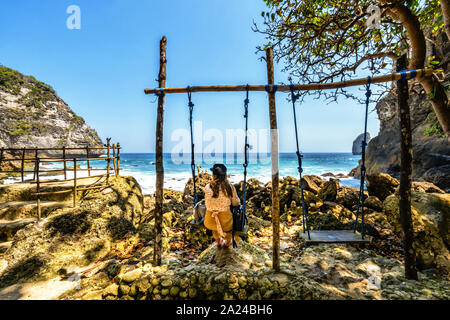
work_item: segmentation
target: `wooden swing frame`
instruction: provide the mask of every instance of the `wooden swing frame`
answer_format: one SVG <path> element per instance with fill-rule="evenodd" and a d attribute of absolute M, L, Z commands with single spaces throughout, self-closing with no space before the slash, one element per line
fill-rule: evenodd
<path fill-rule="evenodd" d="M 189 87 L 190 92 L 230 92 L 251 91 L 268 92 L 271 139 L 272 183 L 272 223 L 273 227 L 272 240 L 273 259 L 272 266 L 276 271 L 280 271 L 280 211 L 279 198 L 278 133 L 275 92 L 290 92 L 292 88 L 288 85 L 275 85 L 274 74 L 273 49 L 269 47 L 266 51 L 267 77 L 268 85 L 244 85 L 226 86 L 222 85 L 208 86 L 195 86 Z M 165 99 L 165 94 L 187 93 L 188 87 L 172 88 L 165 88 L 167 59 L 166 58 L 167 39 L 165 35 L 160 42 L 160 68 L 158 82 L 158 88 L 144 90 L 145 95 L 154 94 L 158 96 L 158 105 L 156 123 L 156 142 L 155 149 L 156 159 L 155 226 L 154 259 L 153 264 L 157 266 L 161 265 L 162 245 L 163 190 L 164 182 L 163 149 L 163 130 Z M 343 230 L 341 231 L 309 231 L 313 237 L 305 239 L 307 243 L 343 243 L 354 242 L 365 243 L 369 240 L 364 240 L 352 231 Z M 325 90 L 364 85 L 369 83 L 368 77 L 339 82 L 306 84 L 297 84 L 293 86 L 296 91 Z M 371 78 L 372 84 L 396 81 L 406 82 L 411 79 L 431 76 L 435 71 L 431 69 L 422 69 L 418 70 L 410 70 Z M 408 95 L 404 91 L 399 99 L 406 103 L 400 104 L 400 109 L 409 108 L 407 103 Z M 408 140 L 404 135 L 409 134 L 402 131 L 402 144 Z M 399 117 L 402 128 L 406 121 L 404 117 Z M 404 162 L 402 153 L 402 167 Z"/>

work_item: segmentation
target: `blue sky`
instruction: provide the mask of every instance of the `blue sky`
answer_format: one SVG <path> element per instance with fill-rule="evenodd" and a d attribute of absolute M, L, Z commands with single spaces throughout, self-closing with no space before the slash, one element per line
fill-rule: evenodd
<path fill-rule="evenodd" d="M 156 87 L 159 67 L 159 41 L 164 34 L 168 39 L 167 86 L 255 84 L 266 84 L 266 65 L 259 58 L 262 54 L 255 54 L 257 46 L 265 43 L 264 38 L 251 30 L 253 21 L 260 22 L 260 13 L 265 7 L 263 0 L 190 0 L 135 0 L 131 1 L 119 0 L 24 0 L 10 1 L 2 0 L 0 4 L 0 63 L 50 84 L 75 112 L 86 120 L 88 124 L 97 130 L 101 138 L 112 137 L 113 142 L 120 141 L 126 152 L 153 152 L 156 112 L 155 98 L 144 94 L 142 89 Z M 352 140 L 363 131 L 364 106 L 342 99 L 336 104 L 327 104 L 319 100 L 309 99 L 298 108 L 301 146 L 303 152 L 351 152 Z M 225 134 L 225 129 L 235 129 L 244 127 L 243 110 L 244 93 L 198 93 L 193 95 L 196 119 L 202 121 L 203 129 L 217 128 Z M 165 151 L 169 153 L 176 142 L 171 141 L 171 134 L 178 128 L 188 128 L 187 98 L 184 93 L 166 97 L 165 130 Z M 295 149 L 291 106 L 286 100 L 286 94 L 277 94 L 278 123 L 280 128 L 280 151 L 289 152 Z M 251 93 L 250 127 L 256 129 L 269 128 L 267 93 Z M 81 7 L 81 30 L 70 30 L 66 27 L 67 9 L 71 4 Z M 369 131 L 374 137 L 380 127 L 375 111 L 369 117 Z M 282 65 L 276 65 L 275 81 L 286 81 L 287 75 L 280 72 Z"/>

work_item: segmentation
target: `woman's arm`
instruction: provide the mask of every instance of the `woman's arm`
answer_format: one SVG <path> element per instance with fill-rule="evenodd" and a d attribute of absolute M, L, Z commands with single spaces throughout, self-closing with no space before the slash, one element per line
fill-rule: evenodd
<path fill-rule="evenodd" d="M 205 205 L 207 209 L 211 208 L 211 200 L 213 193 L 211 189 L 209 184 L 207 185 L 206 185 L 204 189 L 205 199 Z"/>

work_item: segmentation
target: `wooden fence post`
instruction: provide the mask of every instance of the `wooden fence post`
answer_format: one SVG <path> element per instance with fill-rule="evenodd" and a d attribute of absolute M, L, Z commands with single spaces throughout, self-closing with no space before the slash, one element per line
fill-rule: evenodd
<path fill-rule="evenodd" d="M 416 265 L 416 254 L 413 247 L 414 235 L 411 213 L 411 197 L 412 175 L 412 160 L 413 156 L 412 145 L 411 122 L 410 109 L 408 102 L 409 95 L 408 80 L 397 80 L 398 102 L 398 109 L 400 128 L 401 162 L 399 197 L 399 206 L 400 220 L 404 234 L 403 238 L 405 265 L 405 278 L 413 280 L 418 280 Z M 397 61 L 397 72 L 406 69 L 407 63 L 406 54 L 400 57 Z"/>
<path fill-rule="evenodd" d="M 38 195 L 37 196 L 37 205 L 38 217 L 38 221 L 40 221 L 41 217 L 41 213 L 40 198 L 40 194 L 39 196 L 40 190 L 40 179 L 39 174 L 40 160 L 37 156 L 36 158 L 35 170 L 36 180 L 36 190 Z"/>
<path fill-rule="evenodd" d="M 34 150 L 35 152 L 34 151 L 35 156 L 34 154 L 35 162 L 35 166 L 33 180 L 34 182 L 37 178 L 36 171 L 36 167 L 38 156 L 38 150 L 36 147 Z"/>
<path fill-rule="evenodd" d="M 87 146 L 86 149 L 87 160 L 88 176 L 91 176 L 90 166 L 89 155 L 89 146 Z"/>
<path fill-rule="evenodd" d="M 25 158 L 26 150 L 24 147 L 22 151 L 21 168 L 21 182 L 24 182 L 24 170 Z"/>
<path fill-rule="evenodd" d="M 121 175 L 120 174 L 120 149 L 121 151 L 120 143 L 117 143 L 117 176 Z"/>
<path fill-rule="evenodd" d="M 163 130 L 164 112 L 165 96 L 161 93 L 158 97 L 157 122 L 156 129 L 156 186 L 155 199 L 155 228 L 154 245 L 153 266 L 160 266 L 162 258 L 162 237 L 163 209 L 163 197 L 164 177 L 163 154 Z M 160 40 L 160 60 L 159 83 L 159 88 L 164 88 L 166 83 L 166 66 L 167 62 L 166 55 L 167 40 L 165 36 Z"/>
<path fill-rule="evenodd" d="M 2 170 L 2 162 L 4 158 L 4 149 L 3 146 L 0 150 L 0 173 Z"/>
<path fill-rule="evenodd" d="M 273 52 L 272 48 L 268 48 L 266 51 L 266 57 L 267 69 L 268 83 L 272 88 L 269 93 L 269 110 L 271 134 L 271 152 L 272 174 L 272 214 L 273 236 L 273 257 L 272 268 L 278 272 L 280 269 L 280 219 L 279 215 L 280 211 L 279 196 L 279 187 L 278 142 L 278 135 L 277 120 L 275 96 L 275 91 L 271 85 L 275 84 L 274 77 Z"/>
<path fill-rule="evenodd" d="M 67 172 L 66 157 L 66 148 L 67 147 L 63 146 L 63 155 L 64 171 L 64 180 L 67 180 Z"/>
<path fill-rule="evenodd" d="M 112 145 L 113 153 L 113 165 L 114 173 L 115 177 L 117 177 L 117 173 L 116 158 L 116 145 L 114 144 Z"/>
<path fill-rule="evenodd" d="M 110 170 L 110 149 L 111 147 L 110 142 L 111 138 L 107 138 L 107 183 L 109 182 Z"/>
<path fill-rule="evenodd" d="M 73 201 L 73 205 L 74 209 L 76 207 L 77 197 L 77 161 L 75 157 L 73 160 L 74 166 L 73 170 L 74 180 Z"/>

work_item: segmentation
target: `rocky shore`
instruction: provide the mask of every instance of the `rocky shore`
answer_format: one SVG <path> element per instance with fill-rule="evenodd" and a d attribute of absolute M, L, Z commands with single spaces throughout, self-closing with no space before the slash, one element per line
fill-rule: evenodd
<path fill-rule="evenodd" d="M 249 180 L 248 195 L 249 233 L 247 239 L 241 240 L 234 251 L 218 250 L 204 229 L 189 230 L 189 222 L 192 218 L 192 180 L 187 184 L 184 193 L 166 190 L 164 208 L 164 253 L 162 266 L 153 268 L 154 200 L 153 196 L 143 196 L 139 186 L 133 178 L 114 178 L 111 188 L 101 191 L 90 191 L 84 194 L 78 209 L 64 208 L 48 213 L 45 220 L 39 224 L 31 224 L 11 235 L 12 246 L 0 256 L 0 299 L 18 299 L 37 298 L 34 294 L 24 295 L 24 288 L 40 287 L 42 292 L 53 291 L 55 295 L 45 298 L 62 299 L 105 299 L 109 300 L 170 299 L 450 299 L 449 272 L 450 262 L 448 225 L 450 210 L 450 195 L 430 183 L 415 183 L 413 193 L 413 221 L 416 240 L 414 244 L 418 259 L 419 281 L 409 281 L 404 278 L 397 195 L 398 181 L 386 174 L 370 176 L 366 204 L 367 231 L 373 239 L 369 245 L 325 244 L 307 247 L 299 235 L 302 228 L 299 180 L 289 177 L 280 181 L 281 235 L 281 271 L 276 273 L 271 267 L 271 183 L 263 184 L 254 179 Z M 325 180 L 317 176 L 305 176 L 302 182 L 310 214 L 311 229 L 350 229 L 355 212 L 358 189 L 340 185 L 337 179 Z M 201 173 L 198 178 L 199 194 L 203 198 L 203 187 L 212 179 L 208 173 Z M 0 197 L 13 197 L 14 191 L 0 191 Z M 208 263 L 212 255 L 216 255 L 217 264 Z M 235 186 L 242 197 L 242 182 Z"/>

